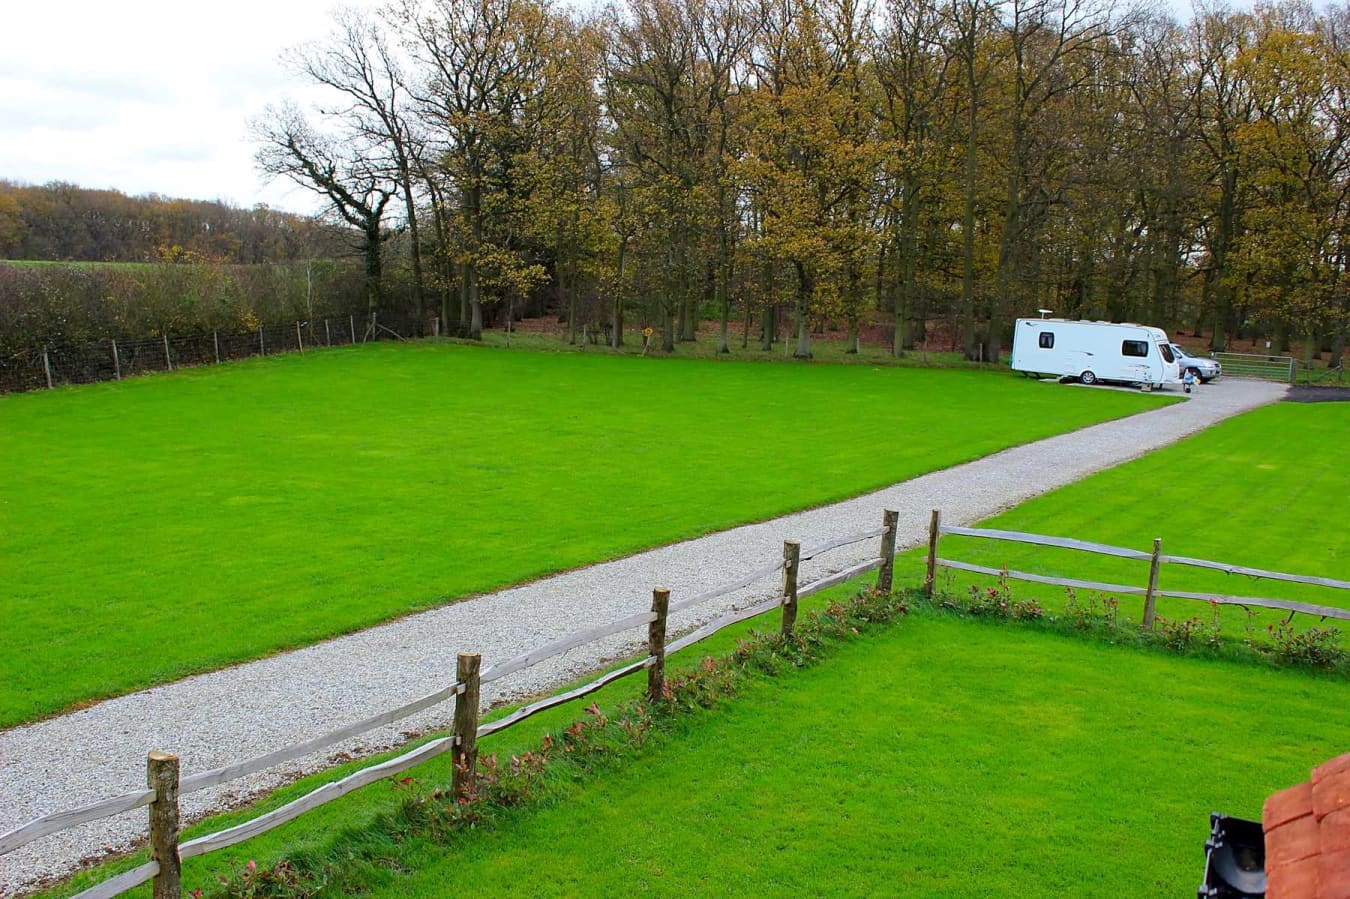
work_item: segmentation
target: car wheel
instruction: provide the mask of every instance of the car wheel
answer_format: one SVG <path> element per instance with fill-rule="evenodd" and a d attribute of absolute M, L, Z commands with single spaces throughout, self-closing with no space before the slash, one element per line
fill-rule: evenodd
<path fill-rule="evenodd" d="M 1086 385 L 1092 385 L 1097 383 L 1098 379 L 1094 372 L 1087 370 L 1080 375 L 1080 381 Z"/>

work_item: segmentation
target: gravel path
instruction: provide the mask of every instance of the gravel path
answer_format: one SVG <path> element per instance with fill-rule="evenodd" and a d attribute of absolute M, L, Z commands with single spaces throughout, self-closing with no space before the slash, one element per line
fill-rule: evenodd
<path fill-rule="evenodd" d="M 974 462 L 926 475 L 849 501 L 710 535 L 447 606 L 314 646 L 100 703 L 85 710 L 0 733 L 0 833 L 38 816 L 144 786 L 144 754 L 153 747 L 179 753 L 185 774 L 210 769 L 318 736 L 451 683 L 456 652 L 478 651 L 486 666 L 567 634 L 647 609 L 655 581 L 671 588 L 673 601 L 716 587 L 779 558 L 783 539 L 800 539 L 805 547 L 878 527 L 883 507 L 900 510 L 898 548 L 924 542 L 930 508 L 942 508 L 945 523 L 967 525 L 1065 484 L 1159 448 L 1235 414 L 1282 398 L 1284 386 L 1238 380 L 1201 387 L 1190 401 L 1005 451 Z M 39 840 L 0 859 L 0 896 L 65 872 L 80 860 L 128 846 L 144 834 L 144 809 Z M 543 691 L 636 649 L 643 634 L 638 628 L 485 686 L 484 702 L 494 704 Z M 325 766 L 332 753 L 324 753 L 233 784 L 184 797 L 184 812 L 193 818 Z M 397 744 L 405 734 L 447 725 L 451 709 L 448 703 L 334 749 L 357 753 Z M 771 596 L 780 584 L 771 576 L 740 592 L 672 616 L 672 627 L 680 632 L 734 607 Z M 876 539 L 838 549 L 803 564 L 802 584 L 875 555 Z"/>

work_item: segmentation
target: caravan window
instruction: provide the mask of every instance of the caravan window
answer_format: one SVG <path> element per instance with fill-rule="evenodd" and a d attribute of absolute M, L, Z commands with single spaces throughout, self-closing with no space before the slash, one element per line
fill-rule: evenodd
<path fill-rule="evenodd" d="M 1160 343 L 1158 345 L 1163 358 L 1166 363 L 1172 363 L 1175 359 L 1172 349 L 1168 344 Z"/>
<path fill-rule="evenodd" d="M 1146 341 L 1126 340 L 1122 344 L 1122 355 L 1128 357 L 1133 357 L 1146 358 L 1148 355 L 1148 344 Z"/>
<path fill-rule="evenodd" d="M 1053 348 L 1054 344 L 1054 332 L 1041 332 L 1039 335 L 1039 348 Z"/>

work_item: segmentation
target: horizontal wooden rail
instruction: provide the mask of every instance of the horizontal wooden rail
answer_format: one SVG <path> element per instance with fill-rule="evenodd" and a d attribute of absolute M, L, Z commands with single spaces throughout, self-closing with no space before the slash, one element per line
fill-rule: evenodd
<path fill-rule="evenodd" d="M 109 899 L 151 880 L 160 872 L 159 862 L 151 861 L 100 883 L 75 895 L 72 899 Z"/>
<path fill-rule="evenodd" d="M 1186 557 L 1165 555 L 1160 557 L 1161 562 L 1221 571 L 1228 574 L 1237 574 L 1257 578 L 1339 589 L 1350 590 L 1350 581 L 1302 575 L 1290 574 L 1240 566 Z"/>
<path fill-rule="evenodd" d="M 652 661 L 651 657 L 644 657 L 612 671 L 597 679 L 567 692 L 550 697 L 522 707 L 504 718 L 482 725 L 476 730 L 480 738 L 505 729 L 538 713 L 588 695 L 616 681 L 648 666 Z"/>
<path fill-rule="evenodd" d="M 982 529 L 951 526 L 942 526 L 939 531 L 942 535 L 965 536 L 1062 548 L 1149 562 L 1152 557 L 1150 553 L 1119 547 L 1074 539 L 995 529 Z"/>
<path fill-rule="evenodd" d="M 179 846 L 180 857 L 184 860 L 229 847 L 280 826 L 307 812 L 344 796 L 363 786 L 393 776 L 451 750 L 454 744 L 453 737 L 442 737 L 380 764 L 355 772 L 340 780 L 322 786 L 299 798 L 256 818 L 227 829 L 192 840 Z"/>
<path fill-rule="evenodd" d="M 711 600 L 743 589 L 759 579 L 772 575 L 783 568 L 783 562 L 779 561 L 754 571 L 733 582 L 722 585 L 704 593 L 678 601 L 671 602 L 668 611 L 669 615 Z"/>
<path fill-rule="evenodd" d="M 485 684 L 552 658 L 585 644 L 654 621 L 656 616 L 650 611 L 643 611 L 619 620 L 584 631 L 565 636 L 553 642 L 529 651 L 485 670 L 480 677 L 480 684 Z"/>
<path fill-rule="evenodd" d="M 845 582 L 864 573 L 880 568 L 882 563 L 880 559 L 871 559 L 837 572 L 798 589 L 798 598 L 805 597 Z"/>
<path fill-rule="evenodd" d="M 452 698 L 463 688 L 458 683 L 395 709 L 354 723 L 328 734 L 238 763 L 184 777 L 180 785 L 180 793 L 185 794 L 225 783 L 313 753 L 378 727 L 392 723 Z"/>
<path fill-rule="evenodd" d="M 1147 591 L 1143 587 L 1096 582 L 1065 578 L 1057 578 L 1010 570 L 992 568 L 939 558 L 936 563 L 942 567 L 998 577 L 1003 576 L 1017 580 L 1083 589 L 1131 595 L 1144 595 Z"/>
<path fill-rule="evenodd" d="M 1176 598 L 1218 603 L 1224 605 L 1250 606 L 1296 612 L 1300 612 L 1318 617 L 1350 620 L 1350 610 L 1294 601 L 1264 598 L 1177 591 L 1170 591 L 1159 589 L 1156 595 Z"/>
<path fill-rule="evenodd" d="M 832 541 L 805 549 L 801 551 L 801 560 L 805 561 L 832 550 L 857 543 L 883 535 L 886 531 L 885 526 L 865 532 L 839 538 Z"/>
<path fill-rule="evenodd" d="M 105 799 L 73 809 L 57 812 L 28 822 L 23 825 L 0 836 L 0 855 L 6 854 L 28 843 L 48 835 L 148 805 L 155 800 L 156 794 L 154 790 L 142 789 L 137 791 Z"/>
<path fill-rule="evenodd" d="M 668 655 L 711 636 L 730 626 L 781 607 L 781 599 L 776 597 L 774 599 L 728 613 L 678 639 L 667 644 L 665 648 Z"/>

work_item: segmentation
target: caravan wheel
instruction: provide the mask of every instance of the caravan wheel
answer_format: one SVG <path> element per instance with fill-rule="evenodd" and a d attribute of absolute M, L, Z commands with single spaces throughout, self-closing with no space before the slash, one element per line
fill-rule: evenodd
<path fill-rule="evenodd" d="M 1086 385 L 1094 385 L 1098 379 L 1094 372 L 1087 370 L 1080 375 L 1081 382 Z"/>

